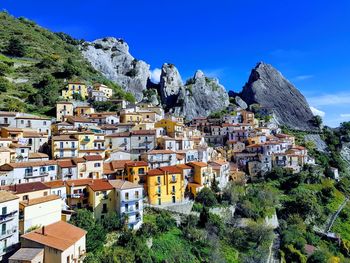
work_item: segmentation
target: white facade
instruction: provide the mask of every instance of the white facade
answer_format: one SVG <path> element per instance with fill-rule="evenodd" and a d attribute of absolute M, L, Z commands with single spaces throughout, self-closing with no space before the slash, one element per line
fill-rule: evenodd
<path fill-rule="evenodd" d="M 51 125 L 52 123 L 50 119 L 46 119 L 37 117 L 30 118 L 32 117 L 17 117 L 15 118 L 16 122 L 16 127 L 19 128 L 30 128 L 35 130 L 41 133 L 47 133 L 50 137 L 51 133 Z"/>
<path fill-rule="evenodd" d="M 45 162 L 27 162 L 20 166 L 16 166 L 16 164 L 5 164 L 0 167 L 0 179 L 1 185 L 8 185 L 25 183 L 32 182 L 45 182 L 52 181 L 57 179 L 57 172 L 58 168 L 56 163 L 51 161 Z"/>
<path fill-rule="evenodd" d="M 141 185 L 139 188 L 121 189 L 116 188 L 116 209 L 118 214 L 122 216 L 127 214 L 128 220 L 128 224 L 130 228 L 134 229 L 138 229 L 142 225 L 143 219 L 143 188 Z"/>
<path fill-rule="evenodd" d="M 20 199 L 16 198 L 11 200 L 5 201 L 0 203 L 0 261 L 7 252 L 11 252 L 11 248 L 16 245 L 19 241 L 19 236 L 18 232 L 19 226 L 19 200 Z"/>

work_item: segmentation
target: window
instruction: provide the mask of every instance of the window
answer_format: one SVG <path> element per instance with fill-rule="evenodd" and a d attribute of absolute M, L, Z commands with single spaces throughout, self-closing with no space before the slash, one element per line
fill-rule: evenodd
<path fill-rule="evenodd" d="M 1 184 L 2 186 L 6 184 L 6 180 L 1 180 Z"/>
<path fill-rule="evenodd" d="M 137 191 L 135 191 L 135 198 L 137 198 L 138 200 L 139 196 L 139 192 Z"/>
<path fill-rule="evenodd" d="M 70 263 L 70 256 L 67 256 L 67 261 L 65 262 Z M 74 86 L 73 87 L 74 89 Z"/>
<path fill-rule="evenodd" d="M 145 169 L 143 168 L 139 168 L 138 170 L 138 174 L 143 175 L 145 173 Z"/>
<path fill-rule="evenodd" d="M 46 196 L 48 195 L 48 192 L 46 190 L 43 195 Z"/>
<path fill-rule="evenodd" d="M 2 224 L 2 235 L 6 234 L 6 224 Z"/>
<path fill-rule="evenodd" d="M 125 200 L 129 200 L 129 193 L 127 193 L 129 192 L 125 193 Z"/>
<path fill-rule="evenodd" d="M 55 166 L 49 166 L 48 169 L 48 171 L 54 171 L 55 170 Z"/>
<path fill-rule="evenodd" d="M 28 200 L 28 195 L 25 195 L 21 198 L 23 198 L 23 200 Z"/>
<path fill-rule="evenodd" d="M 95 163 L 94 165 L 95 169 L 97 167 L 101 167 L 101 163 Z"/>
<path fill-rule="evenodd" d="M 7 213 L 7 207 L 2 207 L 2 215 L 6 215 Z"/>
<path fill-rule="evenodd" d="M 159 175 L 157 178 L 157 183 L 160 184 L 161 184 L 161 177 Z"/>
<path fill-rule="evenodd" d="M 139 210 L 139 202 L 136 202 L 135 205 L 135 209 L 138 210 Z"/>

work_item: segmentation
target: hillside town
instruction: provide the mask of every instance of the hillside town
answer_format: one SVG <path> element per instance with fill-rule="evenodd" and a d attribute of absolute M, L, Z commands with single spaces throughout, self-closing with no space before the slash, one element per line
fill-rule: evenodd
<path fill-rule="evenodd" d="M 56 103 L 56 118 L 42 117 L 19 112 L 0 112 L 1 136 L 0 140 L 1 226 L 1 257 L 11 254 L 9 262 L 82 262 L 86 253 L 86 231 L 70 224 L 70 219 L 77 209 L 85 208 L 91 211 L 96 219 L 102 219 L 112 212 L 125 219 L 130 229 L 139 229 L 143 222 L 143 210 L 145 206 L 168 210 L 191 202 L 203 188 L 216 186 L 223 190 L 230 181 L 246 184 L 260 177 L 275 167 L 281 167 L 292 173 L 298 173 L 305 164 L 314 165 L 315 161 L 304 147 L 295 144 L 295 137 L 282 133 L 276 124 L 255 118 L 254 113 L 237 106 L 220 118 L 199 117 L 189 121 L 165 112 L 162 107 L 146 102 L 131 104 L 114 98 L 112 89 L 102 84 L 87 85 L 79 82 L 69 82 L 62 92 L 62 100 Z M 92 106 L 95 101 L 112 103 L 116 111 L 100 112 Z"/>

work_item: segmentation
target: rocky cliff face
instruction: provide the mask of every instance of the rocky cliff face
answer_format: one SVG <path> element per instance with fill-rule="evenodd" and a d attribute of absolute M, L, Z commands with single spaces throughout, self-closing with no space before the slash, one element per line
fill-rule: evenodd
<path fill-rule="evenodd" d="M 201 116 L 205 117 L 212 113 L 226 108 L 229 104 L 229 97 L 224 87 L 219 84 L 218 80 L 206 77 L 202 71 L 197 71 L 193 78 L 189 79 L 184 86 L 181 77 L 178 71 L 174 65 L 164 64 L 162 68 L 162 71 L 159 90 L 162 100 L 166 105 L 166 109 L 176 115 L 183 116 L 189 120 L 193 119 L 195 117 Z"/>
<path fill-rule="evenodd" d="M 287 126 L 294 129 L 309 130 L 315 130 L 315 128 L 311 122 L 313 115 L 305 98 L 282 74 L 270 65 L 261 62 L 253 69 L 249 78 L 241 93 L 241 97 L 248 105 L 255 104 L 259 104 L 262 108 L 274 116 L 278 124 Z"/>
<path fill-rule="evenodd" d="M 143 90 L 146 89 L 147 81 L 150 76 L 149 65 L 142 61 L 135 59 L 129 52 L 128 44 L 123 40 L 110 37 L 96 40 L 94 42 L 88 43 L 86 47 L 83 48 L 82 52 L 84 56 L 92 65 L 95 69 L 99 71 L 109 79 L 114 82 L 122 86 L 127 91 L 132 93 L 138 101 L 142 99 L 143 95 Z"/>

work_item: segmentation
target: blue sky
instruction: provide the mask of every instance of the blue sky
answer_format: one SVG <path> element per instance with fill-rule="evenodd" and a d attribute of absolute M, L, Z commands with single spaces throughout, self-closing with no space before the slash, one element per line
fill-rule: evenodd
<path fill-rule="evenodd" d="M 336 126 L 343 121 L 350 121 L 350 0 L 329 1 L 319 0 L 249 1 L 219 0 L 215 1 L 201 0 L 154 1 L 138 0 L 130 1 L 106 0 L 102 1 L 62 0 L 58 1 L 30 0 L 1 0 L 0 8 L 5 9 L 15 16 L 24 16 L 53 31 L 63 31 L 75 37 L 90 40 L 107 36 L 113 36 L 123 38 L 128 42 L 132 55 L 149 63 L 152 69 L 160 68 L 166 61 L 176 65 L 184 79 L 191 77 L 198 68 L 211 76 L 218 77 L 228 90 L 240 91 L 247 79 L 251 69 L 259 61 L 270 63 L 283 73 L 307 98 L 311 106 L 325 113 L 324 118 L 325 123 L 331 126 Z"/>

